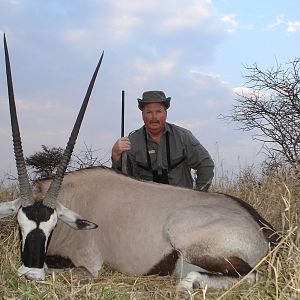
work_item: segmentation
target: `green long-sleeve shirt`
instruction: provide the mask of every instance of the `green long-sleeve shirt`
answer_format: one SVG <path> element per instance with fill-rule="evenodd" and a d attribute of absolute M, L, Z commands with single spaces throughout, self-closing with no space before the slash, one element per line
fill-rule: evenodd
<path fill-rule="evenodd" d="M 128 175 L 145 180 L 153 180 L 152 170 L 158 170 L 158 174 L 161 174 L 163 169 L 168 170 L 168 174 L 169 184 L 184 187 L 193 188 L 193 179 L 191 173 L 192 169 L 196 170 L 196 189 L 201 190 L 207 190 L 211 183 L 213 176 L 214 164 L 208 152 L 193 135 L 189 130 L 183 128 L 173 124 L 166 123 L 165 131 L 161 138 L 160 143 L 155 142 L 147 133 L 148 152 L 151 160 L 152 171 L 148 169 L 147 153 L 144 132 L 144 126 L 128 135 L 132 148 L 127 153 L 127 169 Z M 166 132 L 169 131 L 170 158 L 172 169 L 168 168 L 166 140 Z M 112 163 L 114 168 L 120 169 L 120 161 Z"/>

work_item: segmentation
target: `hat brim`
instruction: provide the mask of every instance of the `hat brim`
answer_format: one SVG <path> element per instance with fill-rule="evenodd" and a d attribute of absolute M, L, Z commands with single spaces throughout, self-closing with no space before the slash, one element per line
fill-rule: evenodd
<path fill-rule="evenodd" d="M 159 100 L 155 101 L 151 100 L 147 101 L 144 100 L 139 98 L 137 99 L 138 101 L 138 108 L 141 110 L 143 110 L 144 106 L 151 103 L 159 103 L 163 104 L 166 108 L 167 110 L 170 106 L 170 103 L 171 97 L 169 97 L 164 100 Z"/>

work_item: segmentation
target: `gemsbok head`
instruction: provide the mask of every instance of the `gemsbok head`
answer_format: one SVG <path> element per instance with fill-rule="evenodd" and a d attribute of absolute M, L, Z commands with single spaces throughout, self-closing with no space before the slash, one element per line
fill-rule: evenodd
<path fill-rule="evenodd" d="M 36 280 L 43 280 L 45 277 L 45 258 L 48 244 L 52 233 L 57 223 L 58 219 L 60 219 L 75 229 L 83 230 L 86 229 L 93 229 L 99 227 L 95 224 L 86 220 L 79 215 L 60 204 L 57 199 L 67 166 L 70 160 L 73 150 L 90 96 L 102 61 L 104 53 L 103 52 L 94 72 L 78 115 L 62 158 L 54 178 L 45 196 L 41 199 L 35 199 L 30 183 L 29 177 L 26 169 L 15 104 L 12 76 L 8 50 L 5 34 L 4 35 L 4 47 L 8 92 L 12 132 L 15 158 L 18 176 L 20 197 L 13 201 L 0 204 L 0 218 L 2 218 L 16 213 L 21 235 L 21 253 L 22 265 L 18 270 L 19 275 L 25 275 L 27 279 Z"/>

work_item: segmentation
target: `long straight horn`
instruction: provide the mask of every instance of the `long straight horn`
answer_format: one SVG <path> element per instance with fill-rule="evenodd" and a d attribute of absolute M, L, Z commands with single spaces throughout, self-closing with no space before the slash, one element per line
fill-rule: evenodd
<path fill-rule="evenodd" d="M 4 45 L 5 57 L 6 69 L 8 92 L 9 101 L 12 133 L 14 150 L 19 184 L 20 194 L 22 201 L 22 206 L 28 206 L 34 203 L 33 195 L 25 163 L 23 152 L 21 139 L 18 122 L 15 103 L 11 70 L 8 49 L 5 34 L 4 35 Z"/>
<path fill-rule="evenodd" d="M 71 157 L 76 141 L 80 128 L 85 112 L 88 104 L 91 93 L 104 55 L 104 52 L 103 52 L 98 63 L 91 80 L 87 91 L 81 107 L 80 111 L 78 115 L 72 131 L 67 145 L 60 163 L 57 170 L 55 177 L 51 183 L 44 200 L 44 204 L 52 208 L 55 208 L 55 204 L 64 176 L 67 167 Z"/>

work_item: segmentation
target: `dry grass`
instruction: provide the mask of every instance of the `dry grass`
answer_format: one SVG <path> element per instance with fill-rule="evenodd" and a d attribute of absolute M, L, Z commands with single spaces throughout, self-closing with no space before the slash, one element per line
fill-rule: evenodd
<path fill-rule="evenodd" d="M 250 286 L 242 280 L 237 284 L 227 291 L 199 290 L 188 298 L 193 299 L 245 299 L 249 300 L 286 299 L 295 300 L 300 298 L 300 234 L 298 217 L 300 212 L 300 185 L 294 177 L 283 172 L 274 176 L 264 177 L 258 181 L 254 175 L 251 169 L 246 169 L 234 179 L 224 176 L 218 183 L 213 186 L 213 190 L 227 193 L 244 199 L 255 207 L 267 220 L 271 222 L 282 235 L 282 239 L 279 245 L 256 267 L 261 279 L 257 284 Z M 80 274 L 67 271 L 49 274 L 43 282 L 30 282 L 22 278 L 17 278 L 16 271 L 20 264 L 19 241 L 17 225 L 14 217 L 0 220 L 0 299 L 92 299 L 178 299 L 176 292 L 176 279 L 172 277 L 142 276 L 138 277 L 121 274 L 105 268 L 97 279 L 91 279 Z M 0 188 L 0 202 L 15 198 L 17 192 L 14 186 L 7 187 L 2 184 Z"/>

